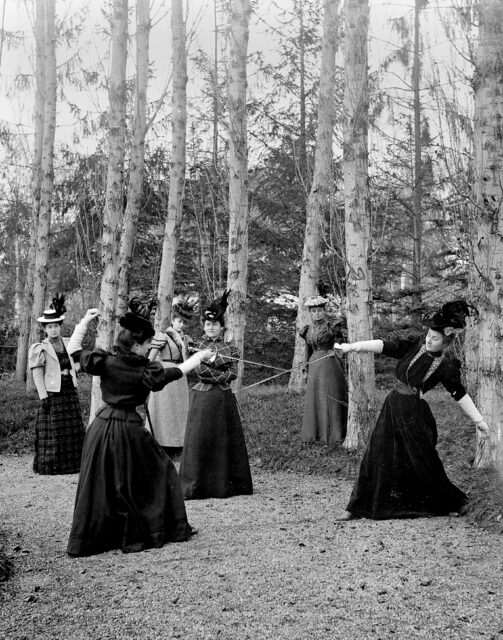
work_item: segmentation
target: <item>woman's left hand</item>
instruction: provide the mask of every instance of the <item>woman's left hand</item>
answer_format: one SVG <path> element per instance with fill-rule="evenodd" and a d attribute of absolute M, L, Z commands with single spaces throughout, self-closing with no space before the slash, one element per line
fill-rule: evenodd
<path fill-rule="evenodd" d="M 490 435 L 490 429 L 486 422 L 484 420 L 481 422 L 477 423 L 477 428 L 480 436 L 484 439 L 488 438 Z"/>

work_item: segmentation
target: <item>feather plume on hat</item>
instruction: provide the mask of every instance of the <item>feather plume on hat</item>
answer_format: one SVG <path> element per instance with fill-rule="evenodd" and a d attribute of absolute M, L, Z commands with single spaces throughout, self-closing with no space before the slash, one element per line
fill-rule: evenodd
<path fill-rule="evenodd" d="M 57 322 L 61 323 L 65 318 L 65 313 L 67 309 L 64 304 L 65 300 L 64 294 L 58 295 L 60 294 L 56 293 L 48 309 L 45 309 L 42 316 L 37 319 L 37 321 L 43 324 L 49 324 L 47 323 Z"/>
<path fill-rule="evenodd" d="M 224 323 L 224 317 L 228 304 L 227 300 L 231 292 L 230 288 L 229 290 L 224 291 L 224 292 L 220 299 L 216 299 L 207 307 L 203 313 L 203 320 L 209 320 L 213 322 L 219 322 L 223 327 Z"/>
<path fill-rule="evenodd" d="M 423 325 L 440 332 L 447 336 L 462 333 L 466 326 L 466 318 L 471 315 L 478 315 L 478 310 L 463 299 L 459 299 L 445 303 L 440 310 L 430 314 L 426 314 L 423 318 Z"/>

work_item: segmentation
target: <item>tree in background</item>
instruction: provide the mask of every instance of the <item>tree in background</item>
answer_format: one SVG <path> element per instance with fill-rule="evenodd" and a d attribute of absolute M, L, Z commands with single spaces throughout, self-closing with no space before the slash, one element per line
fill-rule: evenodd
<path fill-rule="evenodd" d="M 112 44 L 109 89 L 110 109 L 108 119 L 108 157 L 107 180 L 101 244 L 102 275 L 100 293 L 100 316 L 97 328 L 96 346 L 108 350 L 112 347 L 117 316 L 116 311 L 119 270 L 120 237 L 123 220 L 125 137 L 126 127 L 126 75 L 128 20 L 128 0 L 114 0 L 111 18 Z M 93 383 L 90 421 L 101 404 L 99 378 L 95 377 Z"/>
<path fill-rule="evenodd" d="M 143 189 L 145 138 L 147 126 L 146 119 L 147 91 L 149 66 L 150 0 L 136 0 L 136 76 L 134 116 L 130 160 L 130 166 L 127 199 L 119 250 L 119 277 L 116 315 L 121 316 L 126 312 L 129 293 L 130 275 L 137 225 L 143 198 Z"/>
<path fill-rule="evenodd" d="M 495 461 L 503 469 L 503 236 L 503 135 L 502 126 L 503 104 L 503 6 L 499 0 L 481 0 L 480 9 L 479 43 L 476 72 L 474 83 L 475 95 L 474 203 L 471 230 L 471 247 L 473 254 L 473 263 L 470 269 L 470 299 L 477 307 L 480 313 L 478 320 L 471 323 L 466 343 L 466 358 L 469 380 L 476 388 L 476 403 L 492 430 L 491 439 L 493 450 L 478 438 L 475 465 L 488 466 Z"/>
<path fill-rule="evenodd" d="M 346 0 L 344 13 L 345 21 L 344 61 L 345 75 L 345 113 L 343 157 L 344 175 L 346 260 L 346 301 L 348 336 L 349 342 L 372 338 L 372 293 L 370 263 L 370 249 L 371 245 L 368 188 L 368 150 L 367 146 L 368 126 L 368 66 L 367 42 L 369 9 L 367 0 Z M 375 391 L 374 354 L 348 354 L 348 392 L 349 396 L 347 433 L 344 445 L 347 449 L 355 449 L 367 435 Z"/>
<path fill-rule="evenodd" d="M 231 14 L 229 87 L 228 92 L 230 141 L 229 148 L 229 230 L 227 288 L 231 290 L 230 301 L 227 313 L 230 335 L 239 351 L 243 354 L 245 327 L 245 313 L 247 293 L 248 259 L 248 223 L 249 215 L 248 192 L 248 160 L 246 94 L 247 84 L 247 56 L 249 19 L 251 10 L 249 0 L 233 0 Z M 244 363 L 240 362 L 236 384 L 239 388 L 242 381 Z"/>
<path fill-rule="evenodd" d="M 25 311 L 22 315 L 18 343 L 16 370 L 16 377 L 20 382 L 25 380 L 27 369 L 27 356 L 30 343 L 38 340 L 38 326 L 36 320 L 42 313 L 45 299 L 47 258 L 48 254 L 53 182 L 54 139 L 56 120 L 56 69 L 55 46 L 55 15 L 54 0 L 37 0 L 35 20 L 36 62 L 36 83 L 34 117 L 35 130 L 32 177 L 32 210 L 30 228 L 30 243 L 25 281 L 23 307 Z"/>
<path fill-rule="evenodd" d="M 172 156 L 169 177 L 169 194 L 162 249 L 162 260 L 159 275 L 158 295 L 159 305 L 156 316 L 156 330 L 165 330 L 170 323 L 171 308 L 175 285 L 175 261 L 177 254 L 183 209 L 183 202 L 185 183 L 187 103 L 186 89 L 187 81 L 187 68 L 186 35 L 182 0 L 173 0 L 171 24 L 172 32 L 173 67 L 172 118 Z"/>
<path fill-rule="evenodd" d="M 308 323 L 308 316 L 303 304 L 309 296 L 316 295 L 320 276 L 320 267 L 322 234 L 332 207 L 334 178 L 332 169 L 333 151 L 332 153 L 335 113 L 335 102 L 334 97 L 336 85 L 335 60 L 338 43 L 337 39 L 338 29 L 338 2 L 326 0 L 324 4 L 324 20 L 320 77 L 317 138 L 313 176 L 308 200 L 303 253 L 301 266 L 296 327 L 298 331 Z M 304 385 L 300 366 L 304 359 L 305 346 L 297 331 L 294 356 L 288 390 L 300 391 Z"/>

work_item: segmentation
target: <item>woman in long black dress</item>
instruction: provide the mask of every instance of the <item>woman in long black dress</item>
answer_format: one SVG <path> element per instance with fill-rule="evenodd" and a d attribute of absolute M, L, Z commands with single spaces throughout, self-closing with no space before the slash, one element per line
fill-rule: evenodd
<path fill-rule="evenodd" d="M 304 370 L 307 380 L 301 435 L 302 442 L 320 441 L 326 443 L 340 443 L 345 437 L 347 414 L 347 385 L 340 355 L 334 352 L 333 344 L 343 339 L 341 323 L 335 322 L 327 317 L 326 310 L 327 300 L 320 296 L 312 297 L 306 300 L 305 305 L 309 310 L 311 322 L 300 331 L 300 336 L 306 341 L 306 350 Z"/>
<path fill-rule="evenodd" d="M 69 339 L 61 337 L 61 326 L 65 318 L 64 296 L 56 295 L 51 305 L 38 320 L 46 332 L 46 338 L 30 347 L 28 361 L 40 401 L 35 424 L 35 455 L 32 469 L 38 474 L 73 474 L 79 472 L 81 455 L 85 432 L 76 388 L 77 382 L 75 365 L 67 350 Z"/>
<path fill-rule="evenodd" d="M 440 311 L 423 321 L 429 330 L 425 340 L 415 337 L 390 341 L 373 340 L 333 346 L 346 353 L 351 351 L 380 353 L 398 360 L 396 368 L 397 381 L 395 387 L 386 398 L 361 463 L 359 474 L 346 510 L 338 520 L 347 520 L 357 517 L 380 519 L 414 517 L 458 513 L 467 501 L 466 495 L 449 481 L 436 450 L 437 436 L 436 422 L 429 407 L 422 395 L 440 383 L 444 386 L 470 419 L 474 421 L 481 435 L 486 438 L 489 429 L 461 382 L 461 362 L 443 353 L 455 334 L 463 330 L 469 309 L 465 301 L 454 301 L 444 305 Z"/>
<path fill-rule="evenodd" d="M 190 390 L 190 404 L 180 469 L 180 477 L 184 498 L 189 499 L 224 498 L 240 494 L 253 494 L 253 488 L 247 450 L 237 404 L 229 382 L 237 378 L 237 365 L 240 354 L 235 346 L 222 340 L 227 293 L 220 301 L 213 302 L 204 313 L 204 335 L 196 348 L 211 349 L 215 356 L 197 368 L 198 381 Z"/>
<path fill-rule="evenodd" d="M 193 532 L 188 522 L 178 477 L 173 463 L 145 427 L 136 407 L 144 403 L 150 391 L 160 390 L 168 383 L 179 378 L 213 354 L 207 350 L 194 355 L 175 368 L 164 369 L 160 362 L 149 361 L 146 356 L 154 330 L 148 319 L 150 309 L 135 299 L 130 302 L 130 310 L 121 319 L 113 354 L 97 348 L 92 351 L 82 350 L 81 344 L 89 322 L 99 314 L 92 308 L 77 326 L 69 344 L 70 353 L 79 355 L 82 370 L 92 375 L 99 376 L 104 406 L 100 408 L 86 433 L 72 526 L 67 551 L 70 556 L 86 556 L 120 548 L 124 552 L 133 552 L 189 539 Z"/>

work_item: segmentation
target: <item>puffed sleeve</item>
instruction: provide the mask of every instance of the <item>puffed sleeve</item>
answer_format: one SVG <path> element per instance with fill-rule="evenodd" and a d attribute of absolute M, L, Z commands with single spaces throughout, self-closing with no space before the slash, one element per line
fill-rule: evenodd
<path fill-rule="evenodd" d="M 28 357 L 28 365 L 30 369 L 41 367 L 45 367 L 45 353 L 41 343 L 36 343 L 30 346 Z"/>
<path fill-rule="evenodd" d="M 164 333 L 160 333 L 155 335 L 151 342 L 151 349 L 153 349 L 162 350 L 166 345 L 168 341 L 167 335 Z"/>
<path fill-rule="evenodd" d="M 421 337 L 416 335 L 410 335 L 403 338 L 397 338 L 387 341 L 383 341 L 383 349 L 382 354 L 386 356 L 398 359 L 402 358 L 406 353 L 420 342 Z"/>
<path fill-rule="evenodd" d="M 165 369 L 159 361 L 150 361 L 145 368 L 142 381 L 145 386 L 152 391 L 158 391 L 171 382 L 180 379 L 183 375 L 182 371 L 177 367 L 172 367 Z"/>
<path fill-rule="evenodd" d="M 309 325 L 305 325 L 299 332 L 299 336 L 303 339 L 305 340 L 309 329 Z"/>
<path fill-rule="evenodd" d="M 460 400 L 467 393 L 461 379 L 461 363 L 459 359 L 453 358 L 447 358 L 443 364 L 441 374 L 441 383 L 450 394 L 456 401 Z"/>
<path fill-rule="evenodd" d="M 81 370 L 89 374 L 98 376 L 102 374 L 108 353 L 104 350 L 100 348 L 96 348 L 92 351 L 84 350 L 80 352 L 79 362 L 80 360 Z"/>

